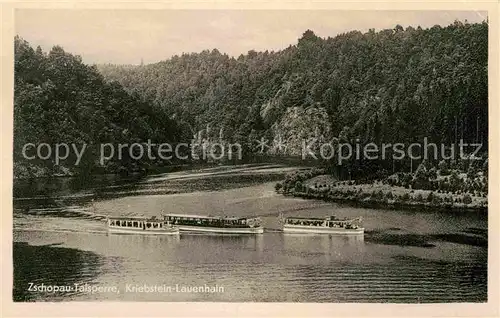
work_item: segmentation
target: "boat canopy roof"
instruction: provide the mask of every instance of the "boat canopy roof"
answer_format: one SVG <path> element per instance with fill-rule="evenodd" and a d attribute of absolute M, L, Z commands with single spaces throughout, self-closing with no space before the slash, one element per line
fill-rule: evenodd
<path fill-rule="evenodd" d="M 305 217 L 286 217 L 286 219 L 295 220 L 303 220 L 320 221 L 324 221 L 328 219 L 329 218 L 321 218 Z"/>
<path fill-rule="evenodd" d="M 209 219 L 213 219 L 236 220 L 240 220 L 255 219 L 255 217 L 246 217 L 226 216 L 213 216 L 201 215 L 181 214 L 165 214 L 162 216 L 167 217 L 186 218 L 190 218 Z"/>
<path fill-rule="evenodd" d="M 339 219 L 334 216 L 329 216 L 324 218 L 304 217 L 286 217 L 287 220 L 291 220 L 310 221 L 324 221 L 343 222 L 352 222 L 356 220 L 357 219 Z"/>
<path fill-rule="evenodd" d="M 135 221 L 142 221 L 159 222 L 163 222 L 163 220 L 156 217 L 142 217 L 138 216 L 124 217 L 119 217 L 109 216 L 108 219 L 111 220 L 116 220 Z"/>

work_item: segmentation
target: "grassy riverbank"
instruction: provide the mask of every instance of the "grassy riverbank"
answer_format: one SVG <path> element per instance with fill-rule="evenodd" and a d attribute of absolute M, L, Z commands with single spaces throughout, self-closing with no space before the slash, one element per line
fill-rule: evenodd
<path fill-rule="evenodd" d="M 484 175 L 484 171 L 479 171 L 474 175 L 461 173 L 457 170 L 443 173 L 438 172 L 433 180 L 426 180 L 426 186 L 420 187 L 421 182 L 416 174 L 396 174 L 377 180 L 357 180 L 341 181 L 319 169 L 314 169 L 306 172 L 297 172 L 286 176 L 285 180 L 277 184 L 275 188 L 277 192 L 284 195 L 304 198 L 346 203 L 376 208 L 411 208 L 457 210 L 471 210 L 486 211 L 488 206 L 487 191 L 487 179 Z M 408 179 L 408 182 L 401 180 Z"/>
<path fill-rule="evenodd" d="M 106 169 L 102 167 L 92 167 L 86 170 L 81 169 L 79 170 L 61 166 L 57 166 L 51 169 L 34 165 L 22 165 L 14 163 L 14 180 L 21 180 L 39 179 L 50 178 L 73 177 L 91 177 L 109 175 L 128 177 L 143 176 L 170 172 L 174 172 L 185 169 L 196 168 L 202 169 L 221 166 L 219 163 L 191 162 L 192 161 L 183 164 L 157 165 L 138 166 L 137 165 L 130 168 L 120 167 L 115 167 L 111 169 Z"/>

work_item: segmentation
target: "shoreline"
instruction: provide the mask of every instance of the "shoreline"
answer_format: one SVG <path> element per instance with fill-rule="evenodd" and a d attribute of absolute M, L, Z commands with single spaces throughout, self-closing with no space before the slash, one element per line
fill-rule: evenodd
<path fill-rule="evenodd" d="M 458 213 L 463 212 L 469 212 L 488 213 L 488 206 L 467 206 L 445 205 L 436 205 L 427 203 L 411 201 L 413 202 L 390 202 L 374 200 L 361 200 L 354 198 L 319 194 L 317 193 L 296 192 L 292 193 L 278 193 L 286 197 L 290 197 L 301 198 L 305 200 L 321 200 L 327 202 L 331 202 L 350 205 L 348 206 L 376 209 L 380 209 L 401 210 L 403 209 L 417 211 L 442 211 Z"/>
<path fill-rule="evenodd" d="M 275 185 L 275 192 L 284 196 L 295 197 L 341 203 L 359 207 L 379 209 L 397 209 L 447 211 L 451 212 L 472 211 L 483 213 L 488 211 L 488 199 L 487 192 L 468 190 L 464 181 L 455 188 L 413 188 L 411 184 L 396 184 L 388 182 L 390 178 L 361 182 L 357 180 L 341 181 L 319 169 L 302 173 L 289 175 L 282 181 Z"/>
<path fill-rule="evenodd" d="M 298 170 L 311 168 L 307 165 L 303 166 L 293 164 L 289 165 L 286 161 L 280 162 L 282 161 L 276 160 L 276 162 L 270 161 L 251 161 L 233 162 L 235 161 L 216 162 L 191 162 L 182 164 L 150 166 L 148 169 L 140 170 L 107 171 L 103 169 L 92 169 L 85 173 L 79 173 L 69 169 L 64 169 L 65 173 L 41 173 L 37 175 L 35 174 L 31 176 L 20 175 L 13 174 L 13 181 L 24 181 L 50 179 L 79 178 L 108 177 L 117 177 L 130 178 L 144 176 L 150 176 L 158 174 L 181 171 L 187 169 L 199 170 L 222 167 L 251 167 L 284 165 Z"/>
<path fill-rule="evenodd" d="M 130 177 L 136 177 L 140 176 L 149 175 L 153 173 L 164 173 L 178 170 L 187 167 L 192 166 L 188 164 L 183 164 L 181 165 L 163 166 L 159 166 L 151 168 L 147 170 L 127 171 L 122 172 L 118 171 L 113 172 L 107 171 L 91 170 L 87 173 L 79 173 L 68 169 L 65 173 L 59 173 L 51 174 L 51 173 L 29 176 L 19 176 L 13 175 L 13 181 L 28 181 L 32 180 L 53 179 L 78 178 L 111 177 L 121 177 L 125 178 Z"/>

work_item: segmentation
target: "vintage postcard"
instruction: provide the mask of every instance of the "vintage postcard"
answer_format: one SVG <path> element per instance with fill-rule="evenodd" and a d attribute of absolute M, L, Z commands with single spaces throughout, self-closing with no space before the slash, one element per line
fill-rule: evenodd
<path fill-rule="evenodd" d="M 400 315 L 497 316 L 498 240 L 491 205 L 492 174 L 489 170 L 494 148 L 491 137 L 498 84 L 498 8 L 496 4 L 400 5 L 308 5 L 166 4 L 12 3 L 3 5 L 3 53 L 2 78 L 11 80 L 3 84 L 6 162 L 4 215 L 8 253 L 4 258 L 4 303 L 10 303 L 7 315 L 205 316 L 224 303 L 213 315 L 286 316 L 391 315 L 391 307 Z"/>

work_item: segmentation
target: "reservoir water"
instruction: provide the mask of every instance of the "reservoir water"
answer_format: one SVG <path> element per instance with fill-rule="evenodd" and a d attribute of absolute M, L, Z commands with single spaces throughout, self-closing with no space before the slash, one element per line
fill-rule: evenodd
<path fill-rule="evenodd" d="M 275 165 L 241 165 L 180 171 L 130 180 L 121 180 L 114 177 L 83 183 L 67 178 L 15 184 L 13 248 L 14 280 L 13 292 L 15 301 L 168 301 L 281 302 L 487 302 L 487 214 L 467 212 L 462 213 L 371 209 L 361 209 L 327 202 L 284 197 L 274 192 L 274 184 L 285 172 L 294 168 Z M 103 219 L 107 215 L 158 215 L 162 212 L 176 213 L 261 216 L 266 231 L 261 235 L 206 235 L 184 234 L 177 236 L 108 235 Z M 289 216 L 324 216 L 334 214 L 341 217 L 364 217 L 365 236 L 291 235 L 281 233 L 277 217 L 279 213 Z M 117 291 L 92 292 L 87 289 L 60 292 L 34 291 L 29 287 L 41 285 L 115 287 Z M 147 292 L 152 287 L 164 289 Z"/>

